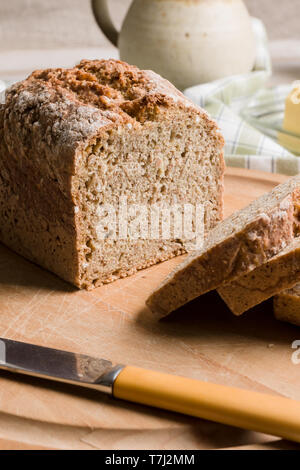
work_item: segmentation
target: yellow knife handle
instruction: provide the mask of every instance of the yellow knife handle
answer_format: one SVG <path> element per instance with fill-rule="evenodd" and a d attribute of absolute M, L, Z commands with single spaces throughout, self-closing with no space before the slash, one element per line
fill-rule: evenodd
<path fill-rule="evenodd" d="M 162 373 L 130 366 L 126 366 L 119 374 L 114 382 L 113 393 L 114 397 L 134 402 L 177 412 L 226 424 L 285 438 L 293 441 L 300 442 L 300 402 L 282 397 L 235 388 Z"/>

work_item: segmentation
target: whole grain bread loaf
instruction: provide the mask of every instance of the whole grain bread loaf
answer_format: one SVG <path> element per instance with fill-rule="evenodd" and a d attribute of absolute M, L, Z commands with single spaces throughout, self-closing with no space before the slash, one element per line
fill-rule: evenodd
<path fill-rule="evenodd" d="M 274 296 L 273 303 L 274 315 L 278 320 L 291 323 L 295 325 L 300 326 L 300 284 L 298 284 L 291 289 L 287 289 Z"/>
<path fill-rule="evenodd" d="M 300 239 L 296 238 L 288 247 L 274 257 L 251 272 L 218 289 L 218 292 L 231 310 L 236 315 L 240 315 L 253 307 L 270 298 L 284 289 L 291 288 L 300 282 Z"/>
<path fill-rule="evenodd" d="M 230 282 L 244 274 L 248 273 L 268 260 L 285 248 L 299 231 L 300 176 L 297 176 L 278 186 L 243 209 L 237 212 L 219 224 L 210 233 L 203 245 L 202 249 L 190 254 L 163 282 L 151 295 L 147 301 L 147 304 L 153 312 L 162 317 L 195 298 L 226 283 Z"/>
<path fill-rule="evenodd" d="M 18 253 L 48 269 L 81 288 L 93 288 L 184 252 L 188 249 L 190 240 L 183 235 L 166 237 L 151 235 L 143 219 L 140 224 L 145 232 L 135 231 L 134 236 L 122 228 L 121 197 L 126 207 L 157 207 L 168 208 L 176 203 L 181 211 L 185 204 L 204 205 L 205 232 L 211 229 L 222 219 L 224 162 L 223 157 L 223 139 L 215 123 L 203 110 L 192 103 L 168 82 L 153 72 L 140 70 L 123 62 L 113 60 L 83 61 L 72 69 L 51 69 L 34 72 L 28 79 L 15 85 L 7 92 L 5 104 L 0 105 L 0 240 Z M 195 213 L 191 225 L 197 223 Z"/>

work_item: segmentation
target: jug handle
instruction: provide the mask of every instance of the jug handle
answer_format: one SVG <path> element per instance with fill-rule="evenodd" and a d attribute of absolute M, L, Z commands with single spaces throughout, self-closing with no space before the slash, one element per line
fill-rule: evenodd
<path fill-rule="evenodd" d="M 111 19 L 107 3 L 107 0 L 91 0 L 92 8 L 94 16 L 101 30 L 112 43 L 114 45 L 118 48 L 118 41 L 119 33 L 115 27 Z"/>

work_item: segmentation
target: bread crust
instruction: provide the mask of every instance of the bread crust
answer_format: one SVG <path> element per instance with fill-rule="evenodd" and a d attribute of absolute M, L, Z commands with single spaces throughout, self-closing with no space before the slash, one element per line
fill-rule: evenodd
<path fill-rule="evenodd" d="M 231 310 L 236 315 L 240 315 L 248 310 L 273 296 L 284 289 L 291 288 L 297 284 L 300 280 L 300 239 L 295 239 L 287 248 L 277 255 L 248 274 L 237 279 L 237 280 L 218 289 L 218 292 Z"/>
<path fill-rule="evenodd" d="M 291 323 L 297 326 L 300 326 L 300 285 L 298 284 L 292 288 L 285 290 L 274 296 L 273 303 L 274 314 L 277 320 Z"/>

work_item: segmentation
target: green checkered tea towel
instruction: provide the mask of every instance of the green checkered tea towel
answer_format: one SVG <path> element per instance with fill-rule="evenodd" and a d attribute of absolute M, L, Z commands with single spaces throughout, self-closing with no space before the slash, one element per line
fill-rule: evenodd
<path fill-rule="evenodd" d="M 248 74 L 232 76 L 212 82 L 195 86 L 185 90 L 184 94 L 194 102 L 207 110 L 210 115 L 216 120 L 225 138 L 225 159 L 228 166 L 241 167 L 277 173 L 291 175 L 300 173 L 300 159 L 278 143 L 279 133 L 282 129 L 285 99 L 292 86 L 284 86 L 272 88 L 266 88 L 267 82 L 271 75 L 271 62 L 268 47 L 268 41 L 265 27 L 259 19 L 252 18 L 253 27 L 257 43 L 257 56 L 253 71 Z"/>

